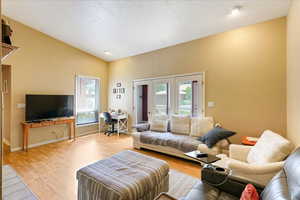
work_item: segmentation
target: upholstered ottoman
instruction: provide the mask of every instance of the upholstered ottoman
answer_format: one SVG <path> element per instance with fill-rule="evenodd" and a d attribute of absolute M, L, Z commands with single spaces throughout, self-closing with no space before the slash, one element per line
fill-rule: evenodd
<path fill-rule="evenodd" d="M 159 193 L 168 191 L 169 185 L 169 165 L 164 161 L 135 152 L 127 150 L 116 154 L 110 157 L 87 166 L 77 171 L 78 189 L 78 200 L 153 200 Z"/>

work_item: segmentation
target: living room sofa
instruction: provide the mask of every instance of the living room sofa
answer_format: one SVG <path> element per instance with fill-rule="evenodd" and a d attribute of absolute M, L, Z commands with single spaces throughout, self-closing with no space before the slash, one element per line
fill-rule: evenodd
<path fill-rule="evenodd" d="M 276 174 L 268 183 L 265 187 L 254 184 L 257 190 L 260 195 L 260 200 L 300 200 L 300 147 L 296 151 L 289 156 L 284 164 L 283 169 Z M 233 177 L 229 177 L 226 182 L 216 187 L 210 184 L 206 177 L 202 175 L 202 180 L 198 181 L 187 195 L 187 196 L 180 200 L 232 200 L 239 199 L 245 187 L 249 182 L 245 180 Z M 206 171 L 202 170 L 202 174 Z"/>
<path fill-rule="evenodd" d="M 230 142 L 226 139 L 221 140 L 215 144 L 211 149 L 205 144 L 197 140 L 200 135 L 213 128 L 214 124 L 212 118 L 208 118 L 207 122 L 203 121 L 199 124 L 199 120 L 194 119 L 190 120 L 189 125 L 189 131 L 183 134 L 178 132 L 174 133 L 172 127 L 172 120 L 168 121 L 168 128 L 166 132 L 161 131 L 151 130 L 151 124 L 144 124 L 136 127 L 139 132 L 134 132 L 132 136 L 133 136 L 133 147 L 137 149 L 143 148 L 183 158 L 192 160 L 194 159 L 189 157 L 183 154 L 190 151 L 197 150 L 201 152 L 210 154 L 214 155 L 228 153 L 228 149 Z M 178 124 L 182 127 L 185 126 Z M 194 134 L 191 133 L 194 132 Z M 144 138 L 147 137 L 147 139 Z"/>

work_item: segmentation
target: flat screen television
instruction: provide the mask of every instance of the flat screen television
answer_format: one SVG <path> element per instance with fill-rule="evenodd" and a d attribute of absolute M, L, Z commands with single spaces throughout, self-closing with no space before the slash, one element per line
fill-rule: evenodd
<path fill-rule="evenodd" d="M 37 121 L 62 117 L 69 117 L 74 116 L 74 95 L 37 95 L 27 94 L 26 97 L 26 105 L 25 120 L 28 121 Z"/>

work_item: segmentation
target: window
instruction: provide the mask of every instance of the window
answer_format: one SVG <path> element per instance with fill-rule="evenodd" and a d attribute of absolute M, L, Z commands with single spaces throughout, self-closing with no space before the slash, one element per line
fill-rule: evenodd
<path fill-rule="evenodd" d="M 94 123 L 98 122 L 99 104 L 99 80 L 100 79 L 91 77 L 77 76 L 76 79 L 76 120 L 77 125 L 87 124 L 92 123 Z"/>

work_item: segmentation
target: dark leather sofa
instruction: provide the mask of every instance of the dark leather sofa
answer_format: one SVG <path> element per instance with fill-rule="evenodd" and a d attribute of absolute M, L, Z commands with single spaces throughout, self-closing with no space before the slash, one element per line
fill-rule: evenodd
<path fill-rule="evenodd" d="M 277 174 L 271 180 L 265 187 L 258 185 L 254 185 L 260 194 L 261 200 L 300 200 L 300 147 L 295 152 L 290 155 L 287 159 L 282 170 Z M 231 200 L 240 199 L 241 194 L 244 188 L 248 182 L 234 177 L 229 176 L 225 179 L 222 177 L 222 173 L 216 173 L 211 176 L 211 169 L 204 167 L 202 171 L 202 179 L 197 183 L 183 200 Z M 217 184 L 213 183 L 212 178 L 217 179 L 227 180 L 221 184 Z"/>

